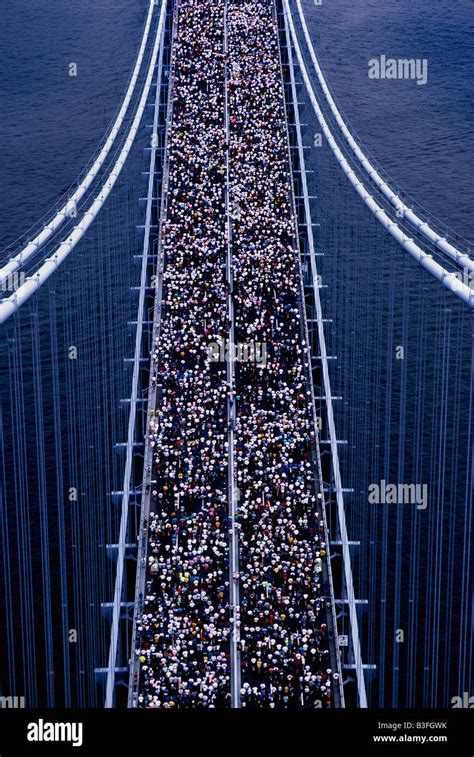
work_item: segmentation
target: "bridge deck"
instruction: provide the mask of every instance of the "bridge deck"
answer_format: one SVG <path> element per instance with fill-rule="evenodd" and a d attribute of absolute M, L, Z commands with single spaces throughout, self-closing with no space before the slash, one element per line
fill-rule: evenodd
<path fill-rule="evenodd" d="M 330 707 L 334 704 L 330 643 L 327 630 L 325 571 L 327 552 L 315 460 L 317 439 L 298 248 L 283 86 L 274 2 L 178 2 L 175 24 L 167 161 L 169 177 L 162 209 L 161 254 L 165 268 L 155 314 L 154 351 L 152 386 L 161 386 L 161 403 L 152 391 L 146 447 L 151 461 L 150 513 L 146 523 L 146 569 L 143 610 L 135 620 L 137 639 L 133 653 L 134 706 Z"/>

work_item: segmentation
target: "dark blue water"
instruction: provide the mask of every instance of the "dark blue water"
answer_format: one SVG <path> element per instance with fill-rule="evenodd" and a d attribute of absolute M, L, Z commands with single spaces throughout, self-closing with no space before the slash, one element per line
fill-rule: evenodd
<path fill-rule="evenodd" d="M 474 201 L 474 103 L 472 83 L 474 79 L 474 2 L 470 0 L 397 0 L 323 0 L 322 6 L 315 6 L 313 0 L 303 0 L 302 5 L 320 62 L 336 101 L 363 142 L 400 187 L 453 230 L 470 239 L 474 239 L 474 218 L 472 212 Z M 421 87 L 414 81 L 370 80 L 368 76 L 368 60 L 381 55 L 397 58 L 426 58 L 428 62 L 428 83 Z"/>
<path fill-rule="evenodd" d="M 33 0 L 27 3 L 16 0 L 3 0 L 1 4 L 0 47 L 0 248 L 19 237 L 56 202 L 73 182 L 94 153 L 122 99 L 138 48 L 148 5 L 147 0 L 74 0 Z M 77 63 L 77 77 L 69 77 L 69 63 Z"/>

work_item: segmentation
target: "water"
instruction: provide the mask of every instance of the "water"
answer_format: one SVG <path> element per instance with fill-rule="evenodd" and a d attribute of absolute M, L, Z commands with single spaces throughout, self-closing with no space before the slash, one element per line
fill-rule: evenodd
<path fill-rule="evenodd" d="M 23 235 L 26 230 L 50 209 L 74 181 L 96 150 L 121 102 L 138 48 L 148 5 L 147 0 L 112 0 L 69 2 L 62 0 L 32 0 L 28 4 L 15 0 L 3 0 L 0 38 L 0 248 Z M 69 63 L 77 63 L 77 77 L 69 76 Z"/>
<path fill-rule="evenodd" d="M 474 219 L 472 213 L 474 201 L 474 101 L 472 95 L 472 83 L 474 76 L 474 3 L 470 0 L 440 0 L 434 3 L 429 0 L 400 0 L 396 3 L 384 0 L 324 0 L 321 6 L 315 6 L 313 0 L 303 0 L 302 4 L 317 55 L 337 104 L 364 144 L 398 185 L 451 229 L 463 236 L 474 240 Z M 428 62 L 428 83 L 421 87 L 414 81 L 373 80 L 368 78 L 368 61 L 383 54 L 396 58 L 426 58 Z"/>

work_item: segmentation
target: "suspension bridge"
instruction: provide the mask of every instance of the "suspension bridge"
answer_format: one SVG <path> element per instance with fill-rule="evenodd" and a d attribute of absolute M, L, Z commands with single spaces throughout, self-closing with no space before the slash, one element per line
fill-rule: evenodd
<path fill-rule="evenodd" d="M 1 519 L 2 555 L 0 693 L 25 697 L 30 706 L 144 706 L 149 677 L 156 672 L 143 650 L 154 644 L 176 658 L 176 637 L 161 619 L 147 637 L 145 618 L 161 614 L 148 596 L 158 580 L 166 581 L 165 551 L 186 550 L 183 522 L 197 528 L 201 539 L 211 525 L 217 532 L 215 571 L 224 570 L 221 622 L 208 640 L 206 629 L 199 629 L 209 686 L 219 679 L 218 706 L 255 706 L 245 692 L 257 686 L 252 643 L 246 644 L 250 608 L 256 617 L 248 544 L 253 528 L 271 528 L 265 508 L 284 496 L 269 483 L 253 522 L 251 488 L 261 474 L 245 465 L 245 431 L 253 411 L 267 424 L 269 378 L 231 356 L 217 369 L 204 364 L 217 422 L 209 436 L 222 466 L 210 481 L 220 495 L 196 511 L 196 501 L 176 486 L 171 542 L 162 537 L 156 513 L 171 471 L 188 474 L 157 457 L 157 437 L 175 417 L 162 345 L 195 330 L 193 288 L 185 289 L 190 315 L 177 329 L 170 307 L 173 281 L 185 281 L 189 264 L 174 256 L 191 223 L 186 217 L 180 230 L 176 209 L 202 190 L 197 168 L 184 185 L 175 160 L 187 115 L 183 77 L 187 67 L 208 72 L 197 88 L 204 100 L 212 99 L 217 118 L 196 122 L 202 142 L 218 149 L 215 171 L 216 203 L 209 197 L 207 223 L 216 229 L 217 249 L 209 252 L 208 290 L 223 309 L 208 318 L 201 329 L 234 345 L 242 340 L 245 228 L 240 175 L 246 159 L 238 149 L 239 86 L 245 74 L 245 34 L 251 41 L 252 4 L 226 0 L 214 4 L 215 37 L 205 35 L 195 60 L 186 59 L 182 37 L 196 6 L 185 0 L 150 0 L 137 57 L 124 97 L 106 137 L 76 183 L 46 218 L 3 252 L 0 264 L 1 395 L 0 400 Z M 329 668 L 329 697 L 315 700 L 336 707 L 405 706 L 449 706 L 452 697 L 470 689 L 472 665 L 473 340 L 474 262 L 467 242 L 452 234 L 395 186 L 354 134 L 335 101 L 321 67 L 301 0 L 268 0 L 270 38 L 265 65 L 278 65 L 275 108 L 282 108 L 282 194 L 295 235 L 287 235 L 296 277 L 282 305 L 275 305 L 277 326 L 285 323 L 285 306 L 293 311 L 300 330 L 288 333 L 296 346 L 292 360 L 307 395 L 300 423 L 308 441 L 302 464 L 296 451 L 287 474 L 312 507 L 296 522 L 295 542 L 306 545 L 305 528 L 320 534 L 306 554 L 312 565 L 305 598 L 314 597 L 322 641 L 316 670 Z M 368 487 L 380 483 L 427 486 L 428 506 L 416 502 L 368 503 Z M 287 648 L 300 647 L 299 632 L 288 620 L 288 606 L 280 624 Z M 273 615 L 279 584 L 267 574 L 261 593 Z M 196 405 L 201 397 L 185 377 L 195 366 L 186 360 L 180 382 Z M 181 590 L 177 567 L 163 605 L 171 617 L 172 595 Z M 308 707 L 308 689 L 300 680 L 296 706 Z M 262 125 L 262 152 L 272 127 Z M 198 586 L 212 585 L 202 568 Z M 247 412 L 245 394 L 253 394 L 252 412 Z M 190 270 L 194 287 L 204 272 Z M 309 460 L 311 474 L 307 482 L 302 471 Z"/>

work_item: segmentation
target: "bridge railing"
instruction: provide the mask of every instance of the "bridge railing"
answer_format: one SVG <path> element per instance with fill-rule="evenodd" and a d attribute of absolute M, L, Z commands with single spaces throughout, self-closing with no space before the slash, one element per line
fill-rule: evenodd
<path fill-rule="evenodd" d="M 326 558 L 324 562 L 324 574 L 328 600 L 326 604 L 327 616 L 327 623 L 330 634 L 331 667 L 338 673 L 339 683 L 333 683 L 335 689 L 334 704 L 338 707 L 344 707 L 345 703 L 338 628 L 335 604 L 334 585 L 332 573 L 330 539 L 327 519 L 323 472 L 321 463 L 320 432 L 317 422 L 315 383 L 313 377 L 311 343 L 309 333 L 305 293 L 305 278 L 302 263 L 302 251 L 299 244 L 295 241 L 295 249 L 301 290 L 299 299 L 302 327 L 302 337 L 306 344 L 307 368 L 305 372 L 311 396 L 312 419 L 315 441 L 313 450 L 314 476 L 315 487 L 324 525 L 324 539 L 326 547 Z M 295 223 L 298 223 L 293 166 L 297 169 L 301 182 L 304 218 L 304 234 L 309 253 L 311 264 L 313 291 L 314 297 L 319 298 L 316 285 L 317 277 L 313 231 L 304 154 L 294 67 L 286 18 L 282 17 L 280 4 L 274 4 L 274 20 L 280 33 L 279 55 L 282 74 L 282 86 L 284 87 L 282 45 L 284 39 L 290 79 L 287 95 L 287 138 L 290 171 L 288 177 L 291 188 L 291 199 Z M 358 680 L 359 686 L 359 701 L 365 706 L 366 699 L 362 665 L 358 640 L 358 623 L 357 616 L 352 616 L 356 652 L 360 661 Z M 319 310 L 318 322 L 321 358 L 323 366 L 327 367 L 326 352 L 322 314 Z M 292 156 L 289 123 L 290 117 L 296 136 L 296 155 Z M 332 411 L 329 375 L 325 374 L 327 379 L 325 386 L 326 401 Z M 339 469 L 336 447 L 333 451 L 332 465 L 337 477 Z M 351 572 L 350 555 L 346 554 L 349 560 L 348 565 L 349 575 Z M 336 439 L 335 430 L 332 423 L 331 428 Z M 338 493 L 342 498 L 342 490 Z"/>
<path fill-rule="evenodd" d="M 178 6 L 176 2 L 173 11 L 173 24 L 170 43 L 170 62 L 168 78 L 168 93 L 166 109 L 166 128 L 164 150 L 162 161 L 163 170 L 162 187 L 158 219 L 158 235 L 154 247 L 156 255 L 155 282 L 152 335 L 152 349 L 148 395 L 145 448 L 143 470 L 143 477 L 136 579 L 135 588 L 134 612 L 129 664 L 128 699 L 128 707 L 137 707 L 140 679 L 140 663 L 136 651 L 138 636 L 137 628 L 144 605 L 144 594 L 147 566 L 146 562 L 148 551 L 148 529 L 150 505 L 153 456 L 153 451 L 149 438 L 148 430 L 155 417 L 158 400 L 158 388 L 155 380 L 155 368 L 153 355 L 161 326 L 161 306 L 163 279 L 163 250 L 161 229 L 166 216 L 167 208 L 169 173 L 169 126 L 171 122 L 172 106 L 172 89 L 170 85 L 174 74 L 173 44 L 176 31 Z M 156 182 L 153 173 L 151 160 L 148 190 L 149 201 L 156 191 Z M 157 104 L 155 102 L 154 125 L 156 125 L 158 116 Z"/>

